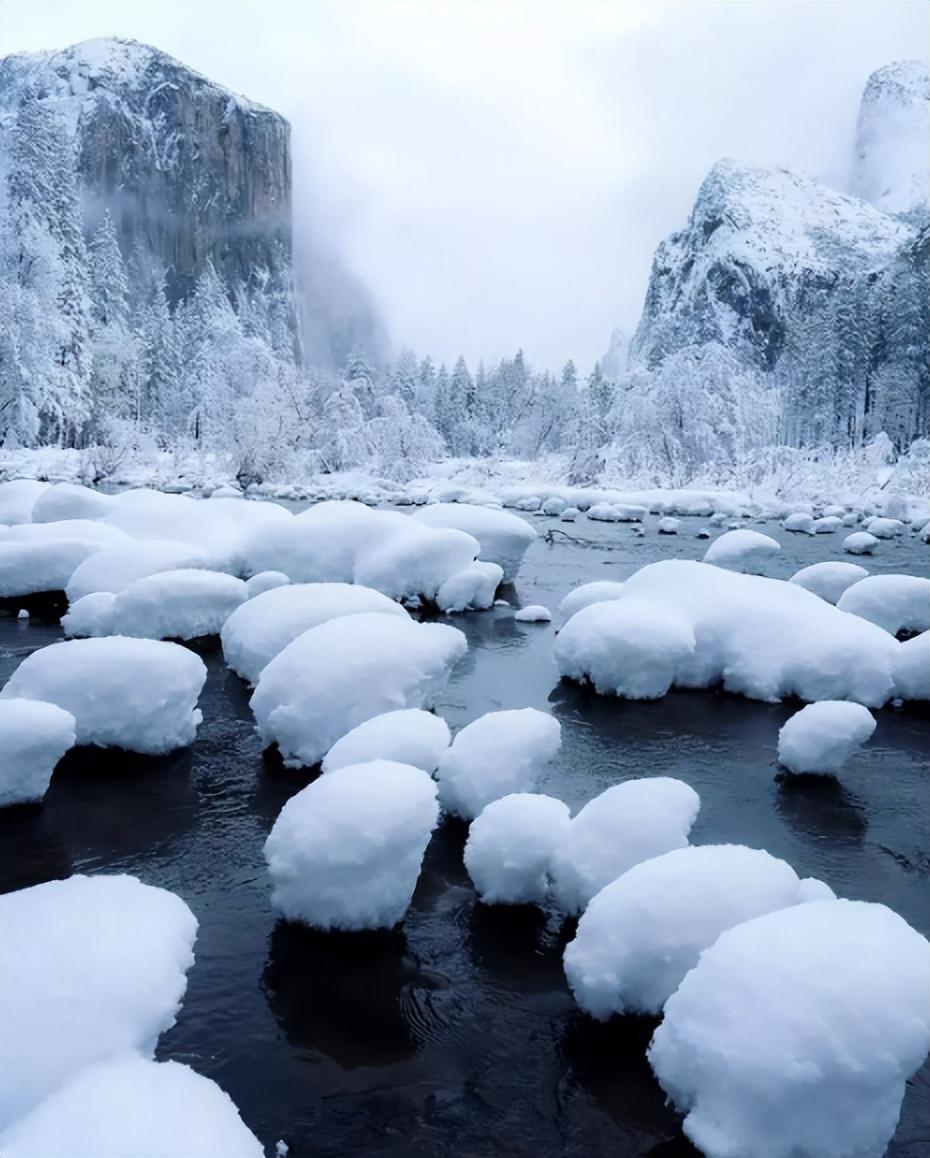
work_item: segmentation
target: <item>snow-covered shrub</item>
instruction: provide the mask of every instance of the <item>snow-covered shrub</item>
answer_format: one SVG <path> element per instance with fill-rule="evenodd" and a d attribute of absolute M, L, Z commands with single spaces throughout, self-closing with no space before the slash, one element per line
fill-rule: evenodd
<path fill-rule="evenodd" d="M 600 1021 L 616 1013 L 658 1014 L 702 953 L 726 930 L 753 917 L 802 902 L 800 881 L 790 865 L 764 851 L 737 845 L 708 845 L 679 848 L 635 865 L 594 895 L 581 917 L 574 940 L 567 945 L 563 956 L 566 975 L 578 1005 Z"/>
<path fill-rule="evenodd" d="M 323 758 L 322 769 L 324 774 L 345 766 L 381 759 L 412 765 L 429 773 L 434 772 L 444 751 L 449 747 L 451 737 L 448 725 L 442 718 L 430 712 L 414 708 L 384 713 L 365 721 L 338 739 Z"/>
<path fill-rule="evenodd" d="M 24 659 L 0 692 L 0 699 L 22 698 L 50 702 L 71 713 L 76 722 L 76 743 L 121 748 L 147 754 L 161 754 L 192 743 L 202 716 L 196 705 L 207 674 L 202 659 L 178 644 L 116 636 L 106 638 L 69 640 L 41 648 Z"/>
<path fill-rule="evenodd" d="M 136 1049 L 151 1056 L 159 1034 L 174 1023 L 186 986 L 186 973 L 192 964 L 197 922 L 187 905 L 173 893 L 145 885 L 132 876 L 76 876 L 0 895 L 0 988 L 3 994 L 4 1024 L 0 1040 L 0 1068 L 5 1076 L 0 1091 L 0 1130 L 16 1120 L 82 1067 L 122 1050 Z"/>
<path fill-rule="evenodd" d="M 802 568 L 790 577 L 790 581 L 817 595 L 829 603 L 835 605 L 848 587 L 869 575 L 867 568 L 851 563 L 825 561 Z"/>
<path fill-rule="evenodd" d="M 930 580 L 918 576 L 887 574 L 864 577 L 847 588 L 837 602 L 838 608 L 874 623 L 893 635 L 903 632 L 922 632 L 930 629 Z"/>
<path fill-rule="evenodd" d="M 517 792 L 492 800 L 471 823 L 464 853 L 464 863 L 479 895 L 485 903 L 520 904 L 542 904 L 549 890 L 552 856 L 570 821 L 570 812 L 567 805 L 555 798 L 540 794 Z"/>
<path fill-rule="evenodd" d="M 342 767 L 314 781 L 288 800 L 275 822 L 264 849 L 273 883 L 272 904 L 285 918 L 327 929 L 389 928 L 402 919 L 410 903 L 430 836 L 438 818 L 435 783 L 424 770 L 409 765 L 381 759 Z"/>
<path fill-rule="evenodd" d="M 788 770 L 797 773 L 831 774 L 836 772 L 850 756 L 870 738 L 876 727 L 875 719 L 865 706 L 855 703 L 826 700 L 809 704 L 789 718 L 780 730 L 778 738 L 778 761 Z"/>
<path fill-rule="evenodd" d="M 927 941 L 885 905 L 826 899 L 753 918 L 727 931 L 706 951 L 666 1004 L 664 1018 L 653 1038 L 648 1057 L 661 1085 L 685 1118 L 683 1131 L 708 1158 L 795 1158 L 798 1154 L 851 1158 L 882 1155 L 896 1127 L 907 1080 L 922 1064 L 930 1044 L 930 1008 L 927 1001 L 930 967 Z"/>
<path fill-rule="evenodd" d="M 36 700 L 8 698 L 0 700 L 0 807 L 16 804 L 40 801 L 45 794 L 56 764 L 75 741 L 75 720 L 72 714 L 53 704 Z"/>
<path fill-rule="evenodd" d="M 554 759 L 561 747 L 561 728 L 556 718 L 535 709 L 527 709 L 491 712 L 480 717 L 457 733 L 450 747 L 442 754 L 436 771 L 442 807 L 451 813 L 469 819 L 476 817 L 487 804 L 508 794 L 532 792 L 546 765 Z"/>
<path fill-rule="evenodd" d="M 558 843 L 552 862 L 553 894 L 558 906 L 569 915 L 582 912 L 595 894 L 639 862 L 688 845 L 689 832 L 700 810 L 700 797 L 691 787 L 679 780 L 662 776 L 645 779 L 634 779 L 612 786 L 586 804 L 575 816 Z"/>
<path fill-rule="evenodd" d="M 300 634 L 263 668 L 250 701 L 260 737 L 267 744 L 276 743 L 286 764 L 314 766 L 340 737 L 369 718 L 400 708 L 432 708 L 443 690 L 456 661 L 466 654 L 467 644 L 463 633 L 445 624 L 418 623 L 406 617 L 378 613 L 363 613 L 329 620 Z"/>

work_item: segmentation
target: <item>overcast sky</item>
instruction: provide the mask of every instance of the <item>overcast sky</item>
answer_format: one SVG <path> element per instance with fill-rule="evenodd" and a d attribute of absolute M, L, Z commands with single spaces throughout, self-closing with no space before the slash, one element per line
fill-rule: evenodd
<path fill-rule="evenodd" d="M 224 85 L 282 111 L 293 124 L 296 212 L 311 219 L 373 290 L 395 341 L 440 358 L 494 359 L 522 345 L 533 364 L 558 367 L 571 355 L 585 368 L 605 350 L 613 326 L 632 329 L 638 319 L 653 250 L 662 236 L 683 224 L 703 174 L 720 155 L 797 167 L 844 189 L 848 176 L 858 97 L 869 72 L 892 59 L 927 56 L 928 6 L 921 0 L 753 0 L 632 3 L 594 0 L 306 0 L 302 3 L 217 0 L 84 2 L 0 0 L 0 52 L 56 48 L 90 37 L 117 35 L 152 43 Z"/>

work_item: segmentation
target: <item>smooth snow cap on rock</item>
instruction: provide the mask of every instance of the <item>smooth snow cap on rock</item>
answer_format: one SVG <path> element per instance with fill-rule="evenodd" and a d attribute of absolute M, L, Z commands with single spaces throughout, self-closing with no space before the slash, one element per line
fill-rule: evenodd
<path fill-rule="evenodd" d="M 877 516 L 868 520 L 866 527 L 869 534 L 879 539 L 892 539 L 903 533 L 904 526 L 901 520 Z"/>
<path fill-rule="evenodd" d="M 827 602 L 835 605 L 848 587 L 867 577 L 869 573 L 867 569 L 858 565 L 842 562 L 824 561 L 803 568 L 790 577 L 789 581 L 798 585 L 818 596 Z"/>
<path fill-rule="evenodd" d="M 786 517 L 782 525 L 784 531 L 793 532 L 805 533 L 809 532 L 814 521 L 812 515 L 807 512 L 795 512 Z"/>
<path fill-rule="evenodd" d="M 770 702 L 793 695 L 805 700 L 848 699 L 876 707 L 884 704 L 893 693 L 892 665 L 896 642 L 878 626 L 841 611 L 797 585 L 780 580 L 745 575 L 687 560 L 664 560 L 644 567 L 628 579 L 619 601 L 604 607 L 621 607 L 629 600 L 649 607 L 651 620 L 683 622 L 693 631 L 695 643 L 692 653 L 679 655 L 673 681 L 676 687 L 709 687 L 721 682 L 726 690 Z M 575 631 L 564 644 L 565 627 L 556 642 L 566 665 L 586 679 L 588 671 L 610 674 L 612 662 L 624 669 L 623 654 L 614 661 L 614 651 L 594 632 Z M 645 634 L 642 647 L 660 655 Z"/>
<path fill-rule="evenodd" d="M 252 576 L 246 583 L 247 597 L 251 599 L 266 591 L 289 585 L 290 581 L 289 577 L 280 571 L 264 571 Z"/>
<path fill-rule="evenodd" d="M 561 745 L 561 731 L 559 723 L 554 717 L 532 708 L 487 713 L 465 727 L 456 735 L 450 748 L 443 753 L 436 772 L 441 804 L 447 811 L 466 819 L 474 819 L 490 802 L 515 792 L 532 792 L 544 768 L 557 754 Z"/>
<path fill-rule="evenodd" d="M 371 717 L 402 708 L 431 708 L 447 683 L 453 665 L 468 651 L 464 634 L 444 624 L 414 622 L 406 616 L 369 613 L 332 619 L 301 634 L 270 661 L 262 671 L 250 701 L 260 737 L 267 745 L 276 742 L 287 766 L 314 766 L 341 736 Z"/>
<path fill-rule="evenodd" d="M 40 496 L 48 487 L 48 483 L 30 479 L 17 479 L 0 483 L 0 524 L 6 526 L 30 523 L 35 504 Z"/>
<path fill-rule="evenodd" d="M 580 513 L 579 508 L 572 506 L 563 509 L 560 514 L 559 517 L 561 521 L 570 522 L 575 522 Z"/>
<path fill-rule="evenodd" d="M 725 532 L 709 546 L 703 558 L 704 563 L 747 574 L 761 574 L 770 560 L 781 551 L 780 545 L 773 537 L 745 528 Z"/>
<path fill-rule="evenodd" d="M 599 502 L 590 506 L 586 512 L 586 517 L 594 521 L 615 522 L 622 521 L 619 512 L 614 505 L 606 502 Z"/>
<path fill-rule="evenodd" d="M 681 521 L 675 517 L 668 516 L 658 519 L 656 527 L 658 533 L 668 535 L 677 534 L 681 526 Z"/>
<path fill-rule="evenodd" d="M 861 617 L 879 626 L 892 635 L 903 631 L 919 633 L 930 629 L 930 580 L 918 576 L 887 574 L 866 577 L 848 587 L 837 602 L 838 609 Z"/>
<path fill-rule="evenodd" d="M 503 569 L 503 583 L 514 583 L 526 550 L 537 537 L 537 532 L 524 519 L 501 510 L 461 503 L 438 503 L 418 509 L 412 516 L 414 520 L 433 527 L 451 528 L 466 532 L 479 542 L 479 558 L 483 561 L 496 563 Z M 560 513 L 550 509 L 546 514 Z"/>
<path fill-rule="evenodd" d="M 25 540 L 11 539 L 4 536 L 0 543 L 0 597 L 14 597 L 53 591 L 64 590 L 73 573 L 88 557 L 101 552 L 102 543 L 88 539 L 46 539 L 42 538 Z"/>
<path fill-rule="evenodd" d="M 880 544 L 876 536 L 866 531 L 857 531 L 847 536 L 843 542 L 843 549 L 848 553 L 856 555 L 872 555 Z"/>
<path fill-rule="evenodd" d="M 585 607 L 595 603 L 616 599 L 622 596 L 624 586 L 622 582 L 604 580 L 583 584 L 573 589 L 562 599 L 558 609 L 562 623 L 567 622 L 572 616 Z"/>
<path fill-rule="evenodd" d="M 876 727 L 875 719 L 868 709 L 859 704 L 840 701 L 822 701 L 808 705 L 789 718 L 780 730 L 778 740 L 778 761 L 788 770 L 797 773 L 830 774 L 836 772 L 850 756 L 870 738 Z"/>
<path fill-rule="evenodd" d="M 894 694 L 896 698 L 904 700 L 930 700 L 930 632 L 924 632 L 914 638 L 899 644 L 894 654 L 893 663 Z"/>
<path fill-rule="evenodd" d="M 306 630 L 342 616 L 373 612 L 409 619 L 407 612 L 397 603 L 380 593 L 366 587 L 343 583 L 311 583 L 278 587 L 258 595 L 233 612 L 220 632 L 225 661 L 229 667 L 254 686 L 265 666 L 289 644 Z"/>
<path fill-rule="evenodd" d="M 442 754 L 449 746 L 451 738 L 449 728 L 444 719 L 430 712 L 414 708 L 384 713 L 367 720 L 344 735 L 330 748 L 322 762 L 322 773 L 329 773 L 343 767 L 379 759 L 394 761 L 420 768 L 429 773 L 434 773 Z"/>
<path fill-rule="evenodd" d="M 70 1079 L 0 1137 L 0 1150 L 6 1158 L 60 1158 L 221 1158 L 263 1158 L 264 1148 L 243 1122 L 232 1100 L 216 1083 L 175 1061 L 155 1062 L 131 1053 L 124 1053 L 77 1071 Z"/>
<path fill-rule="evenodd" d="M 479 895 L 484 903 L 523 904 L 542 904 L 548 892 L 552 856 L 570 821 L 570 811 L 564 803 L 547 795 L 528 793 L 512 793 L 489 803 L 471 824 L 464 852 L 464 863 Z"/>
<path fill-rule="evenodd" d="M 534 604 L 521 608 L 515 612 L 514 619 L 519 622 L 542 623 L 547 623 L 551 622 L 552 616 L 548 608 L 544 606 Z"/>
<path fill-rule="evenodd" d="M 843 525 L 842 518 L 838 516 L 824 516 L 813 521 L 810 528 L 810 532 L 815 534 L 834 533 L 840 529 Z"/>
<path fill-rule="evenodd" d="M 39 495 L 32 510 L 32 523 L 45 523 L 63 520 L 91 520 L 104 518 L 113 505 L 114 498 L 82 485 L 63 482 L 46 487 Z"/>
<path fill-rule="evenodd" d="M 81 1068 L 120 1050 L 135 1049 L 152 1056 L 158 1035 L 173 1024 L 186 987 L 186 973 L 192 964 L 197 922 L 187 905 L 170 891 L 141 884 L 134 876 L 71 876 L 0 896 L 0 988 L 3 994 L 3 1031 L 0 1035 L 0 1130 L 14 1122 Z"/>
<path fill-rule="evenodd" d="M 928 942 L 886 906 L 845 900 L 828 900 L 795 906 L 752 919 L 721 934 L 669 999 L 648 1056 L 660 1084 L 685 1117 L 684 1132 L 708 1158 L 794 1158 L 798 1155 L 828 1155 L 832 1158 L 879 1158 L 896 1128 L 907 1079 L 921 1066 L 930 1044 L 929 967 Z"/>
<path fill-rule="evenodd" d="M 48 701 L 71 713 L 76 721 L 76 743 L 121 748 L 145 754 L 162 754 L 192 743 L 202 716 L 196 705 L 207 674 L 203 661 L 186 648 L 172 643 L 115 636 L 101 639 L 70 640 L 43 647 L 25 658 L 0 692 L 0 700 L 19 698 Z"/>
<path fill-rule="evenodd" d="M 554 897 L 560 908 L 570 915 L 582 912 L 595 894 L 639 862 L 688 845 L 688 836 L 700 809 L 700 797 L 691 787 L 679 780 L 667 777 L 628 780 L 612 786 L 586 804 L 571 821 L 554 854 L 552 872 Z"/>
<path fill-rule="evenodd" d="M 702 953 L 722 932 L 748 919 L 803 901 L 799 878 L 789 864 L 763 851 L 739 845 L 711 845 L 681 848 L 639 863 L 602 889 L 591 900 L 580 919 L 574 940 L 565 948 L 564 965 L 568 982 L 580 1007 L 600 1021 L 619 1013 L 658 1014 Z"/>
<path fill-rule="evenodd" d="M 106 516 L 106 522 L 122 529 L 138 540 L 180 541 L 205 553 L 204 566 L 219 570 L 230 570 L 240 567 L 242 534 L 238 520 L 216 502 L 204 502 L 185 495 L 164 493 L 142 488 L 126 491 L 114 497 L 112 505 Z M 236 509 L 245 509 L 246 504 L 235 502 Z M 257 507 L 262 504 L 247 504 Z"/>
<path fill-rule="evenodd" d="M 438 818 L 435 783 L 424 770 L 385 759 L 343 767 L 317 779 L 286 802 L 263 848 L 274 887 L 271 903 L 285 918 L 325 929 L 390 928 L 403 918 L 412 897 L 426 848 Z"/>
<path fill-rule="evenodd" d="M 72 714 L 53 704 L 35 700 L 9 698 L 0 700 L 0 807 L 40 801 L 44 797 L 56 764 L 76 740 L 75 720 Z"/>
<path fill-rule="evenodd" d="M 693 655 L 696 646 L 694 632 L 686 616 L 644 601 L 623 598 L 595 603 L 574 614 L 558 634 L 555 644 L 555 657 L 560 676 L 581 682 L 590 681 L 598 692 L 633 699 L 652 699 L 664 696 L 672 685 L 680 666 Z"/>
<path fill-rule="evenodd" d="M 448 612 L 460 612 L 468 610 L 486 610 L 493 605 L 495 594 L 503 578 L 503 569 L 496 563 L 477 560 L 448 578 L 439 586 L 435 599 L 437 605 L 440 610 Z"/>
<path fill-rule="evenodd" d="M 542 513 L 548 516 L 555 516 L 560 515 L 567 505 L 565 500 L 557 496 L 552 496 L 545 501 L 542 506 Z"/>
<path fill-rule="evenodd" d="M 138 579 L 160 572 L 189 567 L 197 568 L 207 563 L 207 553 L 194 545 L 168 540 L 151 540 L 147 541 L 133 541 L 101 549 L 74 569 L 64 588 L 70 603 L 74 604 L 86 595 L 97 592 L 117 593 Z"/>
<path fill-rule="evenodd" d="M 100 593 L 89 595 L 76 602 L 62 621 L 65 634 L 71 636 L 103 636 L 112 634 L 138 638 L 187 640 L 217 634 L 229 617 L 247 598 L 246 584 L 241 580 L 221 572 L 193 569 L 181 569 L 160 572 L 134 581 L 108 600 Z"/>
<path fill-rule="evenodd" d="M 376 589 L 396 600 L 436 599 L 445 582 L 466 569 L 476 560 L 479 548 L 477 540 L 465 532 L 450 528 L 429 527 L 417 523 L 414 518 L 399 514 L 390 514 L 404 525 L 360 554 L 354 570 L 354 582 Z M 489 572 L 485 570 L 483 582 L 486 590 Z"/>

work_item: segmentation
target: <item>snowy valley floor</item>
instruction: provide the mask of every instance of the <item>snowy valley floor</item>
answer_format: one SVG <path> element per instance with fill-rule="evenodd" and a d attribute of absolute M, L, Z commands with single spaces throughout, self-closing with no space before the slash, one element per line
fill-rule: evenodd
<path fill-rule="evenodd" d="M 403 929 L 390 934 L 323 934 L 274 922 L 261 846 L 282 806 L 308 779 L 263 759 L 243 682 L 226 668 L 219 651 L 206 656 L 210 676 L 201 703 L 205 718 L 193 747 L 159 759 L 78 748 L 58 768 L 41 810 L 0 812 L 0 891 L 80 872 L 126 872 L 179 893 L 201 920 L 194 967 L 177 1025 L 160 1039 L 158 1057 L 183 1060 L 227 1089 L 251 1129 L 268 1145 L 283 1137 L 293 1158 L 364 1154 L 368 1158 L 417 1158 L 453 1154 L 594 1158 L 607 1154 L 672 1158 L 694 1155 L 643 1054 L 655 1021 L 627 1018 L 600 1025 L 580 1014 L 565 983 L 561 957 L 566 937 L 538 911 L 480 906 L 462 863 L 465 824 L 447 820 L 435 834 Z M 925 934 L 930 873 L 926 765 L 930 723 L 922 713 L 882 708 L 875 736 L 833 779 L 779 778 L 775 764 L 777 731 L 798 705 L 761 703 L 715 693 L 673 691 L 657 702 L 629 702 L 595 696 L 559 682 L 552 655 L 554 625 L 515 623 L 511 607 L 453 618 L 471 645 L 437 709 L 456 729 L 490 710 L 531 706 L 553 712 L 562 724 L 563 746 L 542 787 L 576 806 L 616 780 L 657 774 L 681 777 L 702 795 L 695 842 L 735 841 L 766 849 L 845 896 L 884 902 Z M 514 589 L 503 591 L 514 606 L 540 603 L 551 608 L 581 581 L 624 578 L 654 558 L 701 558 L 708 544 L 694 536 L 703 519 L 685 518 L 679 536 L 658 537 L 651 517 L 643 538 L 628 524 L 532 522 L 565 532 L 531 544 Z M 844 559 L 841 534 L 787 535 L 776 522 L 753 525 L 783 543 L 770 573 L 783 577 L 821 559 Z M 930 1104 L 930 1066 L 912 1081 L 889 1156 L 915 1158 L 924 1153 Z M 0 680 L 6 680 L 27 653 L 61 637 L 59 627 L 0 618 Z M 909 532 L 865 561 L 872 573 L 926 574 L 926 548 Z"/>

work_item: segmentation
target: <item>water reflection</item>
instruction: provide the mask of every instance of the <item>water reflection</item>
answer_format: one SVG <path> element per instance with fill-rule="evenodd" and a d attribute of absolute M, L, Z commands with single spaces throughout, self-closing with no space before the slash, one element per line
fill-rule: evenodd
<path fill-rule="evenodd" d="M 831 776 L 781 772 L 776 776 L 777 788 L 775 799 L 776 809 L 788 824 L 806 837 L 837 844 L 854 846 L 863 844 L 868 828 L 868 820 L 864 804 L 838 780 Z"/>

